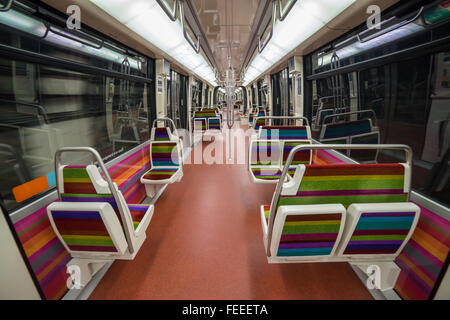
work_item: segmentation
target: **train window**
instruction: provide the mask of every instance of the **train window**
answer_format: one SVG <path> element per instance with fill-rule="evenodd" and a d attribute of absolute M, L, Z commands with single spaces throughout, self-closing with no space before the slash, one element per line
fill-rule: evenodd
<path fill-rule="evenodd" d="M 181 120 L 181 112 L 187 113 L 187 110 L 181 110 L 182 106 L 182 89 L 181 85 L 182 85 L 181 81 L 183 76 L 175 71 L 171 70 L 171 76 L 168 80 L 168 86 L 170 90 L 167 97 L 168 99 L 167 117 L 173 120 L 177 128 L 185 127 L 185 124 Z"/>
<path fill-rule="evenodd" d="M 362 70 L 352 76 L 346 75 L 342 77 L 345 87 L 350 86 L 350 82 L 357 81 L 356 90 L 349 96 L 350 102 L 347 108 L 352 111 L 374 110 L 377 120 L 373 123 L 380 134 L 380 143 L 387 144 L 405 144 L 412 147 L 414 154 L 412 181 L 413 189 L 445 204 L 450 206 L 450 199 L 448 195 L 450 172 L 449 164 L 450 160 L 450 52 L 442 52 L 434 55 L 427 55 L 418 58 L 392 63 L 382 66 Z M 330 77 L 313 81 L 313 92 L 317 92 L 318 97 L 333 96 L 333 90 L 329 87 L 333 82 Z M 375 161 L 379 162 L 402 161 L 404 155 L 385 151 L 381 151 Z M 344 96 L 348 97 L 346 88 Z M 344 122 L 349 120 L 335 119 Z M 369 115 L 361 115 L 360 119 Z"/>
<path fill-rule="evenodd" d="M 129 93 L 124 97 L 124 93 L 121 89 L 123 80 L 15 61 L 8 59 L 0 59 L 0 68 L 2 75 L 0 97 L 0 161 L 2 162 L 0 174 L 0 196 L 6 208 L 11 211 L 18 207 L 26 200 L 54 187 L 54 163 L 53 158 L 55 151 L 62 147 L 75 146 L 85 146 L 94 147 L 106 161 L 123 153 L 149 139 L 148 112 L 145 95 L 148 89 L 146 84 L 129 82 Z M 38 194 L 33 194 L 27 191 L 27 183 L 38 184 Z M 67 162 L 80 160 L 72 158 Z"/>
<path fill-rule="evenodd" d="M 386 90 L 386 80 L 385 76 L 384 67 L 380 67 L 376 68 L 373 68 L 361 71 L 359 74 L 360 79 L 359 83 L 360 87 L 360 107 L 364 109 L 370 109 L 374 111 L 379 119 L 383 119 L 385 110 Z"/>
<path fill-rule="evenodd" d="M 0 63 L 1 78 L 0 95 L 0 160 L 1 164 L 0 177 L 0 197 L 7 210 L 14 210 L 34 197 L 54 187 L 54 154 L 60 147 L 75 146 L 92 146 L 99 152 L 106 162 L 149 139 L 148 110 L 146 95 L 148 90 L 146 83 L 137 83 L 109 77 L 66 70 L 1 58 Z M 29 191 L 31 183 L 34 193 Z M 72 158 L 67 162 L 79 160 Z"/>
<path fill-rule="evenodd" d="M 397 96 L 397 100 L 394 119 L 396 121 L 408 122 L 418 124 L 424 124 L 426 120 L 426 113 L 428 81 L 430 69 L 430 57 L 426 56 L 417 60 L 413 63 L 406 61 L 399 63 L 395 66 L 398 70 L 398 77 L 397 81 L 393 82 L 394 90 Z"/>

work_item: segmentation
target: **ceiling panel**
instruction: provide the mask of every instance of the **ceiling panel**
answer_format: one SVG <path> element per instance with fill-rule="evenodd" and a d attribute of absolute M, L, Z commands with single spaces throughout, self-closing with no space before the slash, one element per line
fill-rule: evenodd
<path fill-rule="evenodd" d="M 231 56 L 231 65 L 236 70 L 240 70 L 242 65 L 255 16 L 261 0 L 192 0 L 197 12 L 199 18 L 219 67 L 222 75 L 228 67 L 228 57 Z"/>

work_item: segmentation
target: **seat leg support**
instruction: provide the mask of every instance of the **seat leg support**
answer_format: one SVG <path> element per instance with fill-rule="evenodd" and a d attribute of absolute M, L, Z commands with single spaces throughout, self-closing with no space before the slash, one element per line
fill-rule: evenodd
<path fill-rule="evenodd" d="M 394 262 L 375 262 L 353 263 L 352 261 L 351 265 L 358 267 L 362 271 L 368 276 L 366 283 L 368 289 L 377 289 L 383 291 L 389 290 L 393 289 L 395 285 L 401 270 Z"/>
<path fill-rule="evenodd" d="M 95 274 L 104 266 L 112 260 L 97 260 L 89 259 L 73 258 L 67 265 L 67 272 L 69 276 L 67 283 L 69 289 L 75 288 L 76 289 L 80 289 L 86 286 L 90 281 Z"/>
<path fill-rule="evenodd" d="M 154 198 L 158 193 L 164 186 L 165 185 L 159 184 L 145 184 L 146 193 L 149 198 Z"/>

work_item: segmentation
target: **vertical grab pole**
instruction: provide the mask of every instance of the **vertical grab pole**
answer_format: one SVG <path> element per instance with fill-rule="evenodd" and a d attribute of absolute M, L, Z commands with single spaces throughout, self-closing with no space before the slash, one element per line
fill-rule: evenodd
<path fill-rule="evenodd" d="M 233 160 L 232 159 L 232 149 L 231 142 L 232 144 L 231 132 L 233 127 L 235 123 L 234 114 L 234 105 L 236 97 L 235 91 L 235 79 L 234 70 L 231 69 L 231 63 L 229 60 L 229 65 L 230 69 L 226 72 L 226 86 L 227 94 L 226 92 L 227 104 L 227 121 L 229 132 L 229 137 L 228 141 L 229 147 L 229 161 Z"/>
<path fill-rule="evenodd" d="M 336 93 L 337 89 L 336 78 L 335 76 L 332 76 L 331 81 L 332 79 L 332 83 L 333 101 L 333 112 L 334 114 L 337 106 L 337 100 L 338 98 Z M 331 59 L 331 68 L 334 69 L 335 69 L 336 59 L 336 53 L 334 53 Z"/>
<path fill-rule="evenodd" d="M 231 162 L 232 158 L 232 139 L 231 135 L 232 129 L 235 123 L 234 114 L 234 94 L 228 94 L 227 97 L 227 106 L 228 104 L 227 113 L 227 123 L 229 131 L 228 143 L 229 145 L 229 159 Z"/>

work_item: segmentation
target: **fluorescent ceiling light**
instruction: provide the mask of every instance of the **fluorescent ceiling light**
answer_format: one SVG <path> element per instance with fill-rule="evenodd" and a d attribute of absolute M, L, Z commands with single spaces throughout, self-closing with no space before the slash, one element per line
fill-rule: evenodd
<path fill-rule="evenodd" d="M 252 82 L 282 59 L 293 50 L 332 20 L 357 0 L 301 0 L 296 2 L 287 16 L 284 21 L 277 21 L 274 26 L 272 39 L 268 43 L 261 54 L 258 53 L 252 61 L 246 71 L 244 79 L 244 87 Z"/>
<path fill-rule="evenodd" d="M 64 34 L 64 30 L 54 27 L 48 31 L 46 36 L 46 33 L 47 27 L 39 20 L 12 9 L 8 11 L 0 13 L 0 23 L 15 29 L 41 38 L 45 35 L 46 37 L 42 39 L 43 42 L 47 42 L 57 46 L 61 46 L 76 51 L 120 64 L 124 61 L 127 56 L 121 52 L 115 51 L 105 47 L 98 49 L 82 43 L 57 34 L 51 31 L 57 29 Z M 135 59 L 128 57 L 128 61 L 130 62 L 130 67 L 139 71 L 140 67 L 139 62 Z"/>
<path fill-rule="evenodd" d="M 8 11 L 0 13 L 0 23 L 21 31 L 31 34 L 35 36 L 42 37 L 45 35 L 46 30 L 46 26 L 40 21 L 17 11 L 11 9 Z"/>
<path fill-rule="evenodd" d="M 170 20 L 164 11 L 156 1 L 142 0 L 89 0 L 113 17 L 133 31 L 167 54 L 179 63 L 190 70 L 195 74 L 212 84 L 217 85 L 213 70 L 201 53 L 198 55 L 184 37 L 182 24 L 179 20 L 175 21 Z"/>
<path fill-rule="evenodd" d="M 337 56 L 342 60 L 361 53 L 368 50 L 393 42 L 411 35 L 416 33 L 425 29 L 423 26 L 414 23 L 410 23 L 403 26 L 365 42 L 361 42 L 357 41 L 354 43 L 336 51 Z M 322 57 L 318 58 L 319 67 L 330 64 L 333 53 L 330 53 Z"/>

